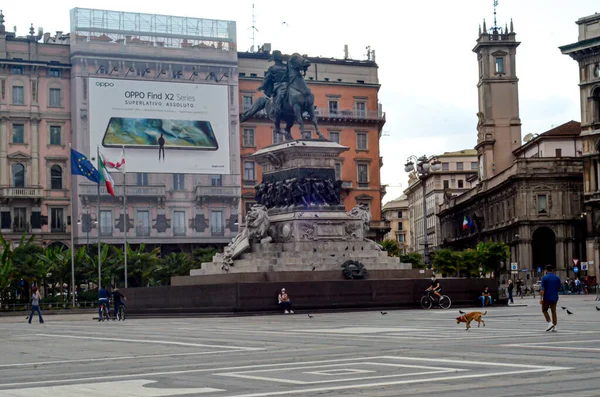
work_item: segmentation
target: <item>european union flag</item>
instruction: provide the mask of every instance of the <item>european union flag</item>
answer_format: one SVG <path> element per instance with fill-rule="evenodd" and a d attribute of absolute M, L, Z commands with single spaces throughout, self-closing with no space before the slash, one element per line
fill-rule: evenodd
<path fill-rule="evenodd" d="M 101 178 L 98 171 L 87 158 L 86 156 L 72 149 L 71 150 L 71 175 L 80 175 L 84 176 L 91 181 L 96 183 L 100 183 Z"/>

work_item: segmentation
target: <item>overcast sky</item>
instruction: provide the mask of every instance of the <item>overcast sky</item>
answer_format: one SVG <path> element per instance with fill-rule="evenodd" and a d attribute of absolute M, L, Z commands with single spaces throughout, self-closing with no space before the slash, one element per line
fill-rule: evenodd
<path fill-rule="evenodd" d="M 380 147 L 385 162 L 381 172 L 383 183 L 390 185 L 384 202 L 398 197 L 406 186 L 407 177 L 403 169 L 406 158 L 410 155 L 433 154 L 473 147 L 476 142 L 477 84 L 478 76 L 476 55 L 472 52 L 480 25 L 485 17 L 488 27 L 493 26 L 493 0 L 443 0 L 299 1 L 248 0 L 169 2 L 138 0 L 119 1 L 107 0 L 100 2 L 63 0 L 38 2 L 6 1 L 2 5 L 8 31 L 17 25 L 17 35 L 26 35 L 31 23 L 49 32 L 70 30 L 69 10 L 75 7 L 86 7 L 116 10 L 232 20 L 237 22 L 238 49 L 249 50 L 252 44 L 252 6 L 254 2 L 256 23 L 255 44 L 268 43 L 285 53 L 299 52 L 315 56 L 343 58 L 344 44 L 348 44 L 351 58 L 365 59 L 367 45 L 375 50 L 381 86 L 380 100 L 388 117 Z M 498 24 L 503 26 L 513 18 L 517 40 L 522 42 L 517 51 L 517 68 L 522 134 L 540 133 L 570 120 L 580 120 L 577 68 L 575 61 L 561 54 L 557 47 L 577 41 L 577 19 L 600 11 L 599 0 L 499 0 L 497 11 Z"/>

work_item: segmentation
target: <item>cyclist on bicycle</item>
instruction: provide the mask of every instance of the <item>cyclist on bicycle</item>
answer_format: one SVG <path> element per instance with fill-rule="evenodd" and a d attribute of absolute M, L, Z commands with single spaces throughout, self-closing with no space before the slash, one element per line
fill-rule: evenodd
<path fill-rule="evenodd" d="M 121 306 L 122 306 L 126 307 L 125 303 L 121 300 L 121 298 L 126 299 L 124 295 L 120 292 L 118 288 L 115 288 L 112 293 L 114 309 L 114 320 L 116 320 L 117 319 L 119 310 Z"/>
<path fill-rule="evenodd" d="M 102 321 L 102 307 L 103 303 L 105 305 L 107 309 L 107 313 L 110 313 L 109 292 L 106 288 L 101 288 L 98 293 L 98 305 L 99 317 L 98 321 Z"/>
<path fill-rule="evenodd" d="M 434 273 L 431 277 L 431 282 L 430 287 L 425 291 L 432 291 L 438 298 L 438 302 L 441 297 L 442 297 L 441 293 L 442 289 L 440 284 L 436 277 Z"/>

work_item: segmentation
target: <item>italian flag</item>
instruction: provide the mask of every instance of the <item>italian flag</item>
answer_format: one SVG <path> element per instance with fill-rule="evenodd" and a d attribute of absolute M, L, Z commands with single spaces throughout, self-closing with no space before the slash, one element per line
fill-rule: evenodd
<path fill-rule="evenodd" d="M 100 176 L 101 181 L 104 181 L 106 185 L 107 191 L 112 197 L 115 197 L 113 186 L 114 186 L 114 181 L 107 169 L 103 158 L 100 154 L 99 159 L 99 170 Z"/>
<path fill-rule="evenodd" d="M 468 220 L 466 216 L 465 216 L 463 221 L 463 225 L 462 226 L 463 230 L 466 230 L 468 227 Z"/>
<path fill-rule="evenodd" d="M 121 160 L 114 163 L 106 159 L 104 159 L 104 163 L 107 168 L 113 169 L 123 173 L 125 172 L 125 158 L 124 147 L 122 150 L 121 156 Z"/>

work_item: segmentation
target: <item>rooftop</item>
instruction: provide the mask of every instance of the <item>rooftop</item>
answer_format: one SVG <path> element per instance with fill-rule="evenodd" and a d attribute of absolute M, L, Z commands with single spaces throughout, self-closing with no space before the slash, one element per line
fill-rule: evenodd
<path fill-rule="evenodd" d="M 457 151 L 451 152 L 444 152 L 443 154 L 436 156 L 440 158 L 443 157 L 466 157 L 477 156 L 477 150 L 473 149 L 466 149 L 464 150 Z"/>
<path fill-rule="evenodd" d="M 378 66 L 376 62 L 372 60 L 339 59 L 337 58 L 311 57 L 305 54 L 302 54 L 303 57 L 307 59 L 312 63 L 329 64 L 345 65 L 352 66 L 373 67 L 377 68 Z M 253 59 L 268 60 L 271 55 L 271 51 L 265 51 L 261 52 L 238 52 L 238 59 Z M 286 55 L 284 54 L 282 59 L 287 60 L 290 55 Z"/>
<path fill-rule="evenodd" d="M 533 138 L 528 141 L 512 152 L 516 154 L 536 143 L 536 144 L 540 141 L 546 139 L 575 138 L 577 138 L 581 132 L 581 123 L 573 120 L 565 123 L 542 133 L 537 135 L 534 135 Z"/>

